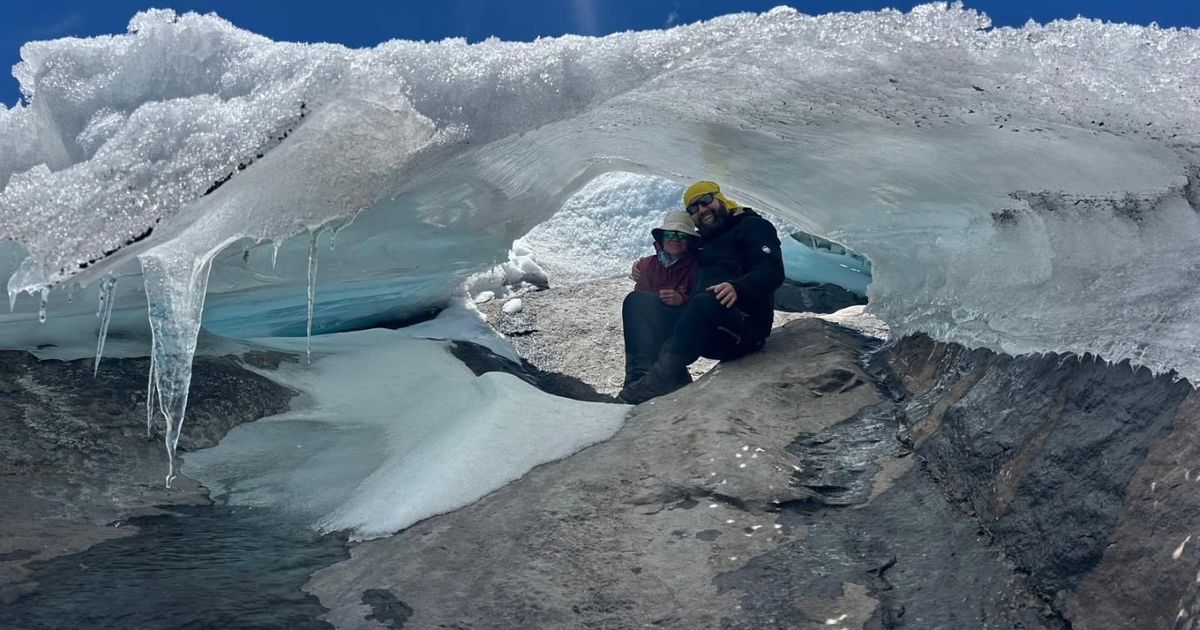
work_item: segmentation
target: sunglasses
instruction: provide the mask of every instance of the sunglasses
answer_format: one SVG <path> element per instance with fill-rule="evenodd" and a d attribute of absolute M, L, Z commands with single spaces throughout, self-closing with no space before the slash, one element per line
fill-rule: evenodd
<path fill-rule="evenodd" d="M 714 194 L 710 193 L 700 197 L 686 207 L 686 210 L 689 215 L 694 215 L 700 211 L 701 207 L 705 207 L 712 203 L 715 197 Z"/>
<path fill-rule="evenodd" d="M 691 237 L 691 235 L 685 232 L 666 230 L 662 230 L 662 238 L 665 240 L 685 240 Z"/>

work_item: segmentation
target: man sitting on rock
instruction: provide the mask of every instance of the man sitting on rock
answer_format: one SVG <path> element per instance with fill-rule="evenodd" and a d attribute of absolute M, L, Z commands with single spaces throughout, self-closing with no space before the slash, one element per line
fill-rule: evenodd
<path fill-rule="evenodd" d="M 635 292 L 626 297 L 623 307 L 626 336 L 626 353 L 641 354 L 648 348 L 658 348 L 656 361 L 647 373 L 621 390 L 617 398 L 633 405 L 672 392 L 687 383 L 678 375 L 700 356 L 720 360 L 737 358 L 762 348 L 772 328 L 774 292 L 783 282 L 784 272 L 778 235 L 773 225 L 749 208 L 740 206 L 724 196 L 715 182 L 699 181 L 688 187 L 682 201 L 702 235 L 695 289 L 665 337 L 651 333 L 630 335 L 630 320 L 647 315 L 639 312 L 647 302 L 636 297 Z"/>

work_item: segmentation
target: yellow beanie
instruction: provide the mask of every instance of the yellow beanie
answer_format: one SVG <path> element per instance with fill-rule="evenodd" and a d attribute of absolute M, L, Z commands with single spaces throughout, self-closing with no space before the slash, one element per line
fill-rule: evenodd
<path fill-rule="evenodd" d="M 702 180 L 694 183 L 685 190 L 683 197 L 683 203 L 685 208 L 695 199 L 706 194 L 713 194 L 715 198 L 721 200 L 730 212 L 734 213 L 741 210 L 742 206 L 730 200 L 721 193 L 718 183 L 710 181 Z"/>

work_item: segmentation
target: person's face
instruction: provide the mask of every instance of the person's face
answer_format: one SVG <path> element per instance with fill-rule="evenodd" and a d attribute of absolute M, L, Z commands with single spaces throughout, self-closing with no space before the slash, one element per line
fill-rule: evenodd
<path fill-rule="evenodd" d="M 679 233 L 669 231 L 664 233 L 664 237 L 662 241 L 663 250 L 673 257 L 677 257 L 683 254 L 688 250 L 689 244 L 686 236 Z"/>
<path fill-rule="evenodd" d="M 687 210 L 699 228 L 704 229 L 711 229 L 720 225 L 729 214 L 721 200 L 712 195 L 704 195 L 688 206 Z"/>

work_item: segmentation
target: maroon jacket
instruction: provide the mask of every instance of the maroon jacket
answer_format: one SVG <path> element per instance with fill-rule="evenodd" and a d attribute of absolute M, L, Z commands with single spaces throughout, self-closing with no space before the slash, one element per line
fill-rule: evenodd
<path fill-rule="evenodd" d="M 698 258 L 693 252 L 689 252 L 669 267 L 664 267 L 656 255 L 647 256 L 638 260 L 636 264 L 639 270 L 639 278 L 633 288 L 637 291 L 649 292 L 657 295 L 660 290 L 672 289 L 682 293 L 685 303 L 690 296 L 696 273 Z"/>

